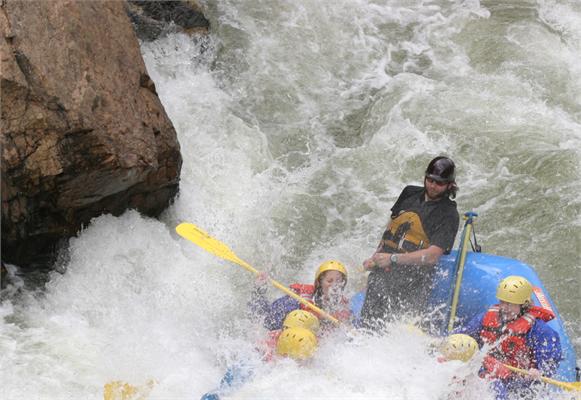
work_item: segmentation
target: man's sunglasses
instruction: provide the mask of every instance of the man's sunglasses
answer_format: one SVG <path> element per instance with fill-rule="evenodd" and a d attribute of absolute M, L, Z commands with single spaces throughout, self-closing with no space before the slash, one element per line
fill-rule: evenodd
<path fill-rule="evenodd" d="M 438 186 L 444 186 L 448 184 L 447 182 L 439 181 L 437 181 L 431 178 L 427 177 L 426 176 L 426 180 L 431 184 L 436 184 Z"/>

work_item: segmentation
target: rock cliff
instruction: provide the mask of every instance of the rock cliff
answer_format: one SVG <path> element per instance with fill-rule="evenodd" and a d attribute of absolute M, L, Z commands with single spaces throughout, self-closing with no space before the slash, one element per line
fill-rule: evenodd
<path fill-rule="evenodd" d="M 175 131 L 156 93 L 155 85 L 149 77 L 142 59 L 137 38 L 124 8 L 124 2 L 62 0 L 40 1 L 2 0 L 0 10 L 1 100 L 2 191 L 2 260 L 20 265 L 30 265 L 51 256 L 59 241 L 74 235 L 93 218 L 104 213 L 119 214 L 131 207 L 147 215 L 156 216 L 166 207 L 177 192 L 182 159 Z"/>

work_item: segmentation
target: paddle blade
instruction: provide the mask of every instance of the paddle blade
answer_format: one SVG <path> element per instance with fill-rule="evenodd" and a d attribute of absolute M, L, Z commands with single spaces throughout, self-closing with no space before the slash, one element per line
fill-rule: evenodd
<path fill-rule="evenodd" d="M 235 262 L 239 262 L 239 258 L 236 255 L 227 245 L 212 237 L 207 233 L 192 223 L 181 223 L 176 228 L 176 232 L 181 236 L 197 245 L 207 251 L 223 259 Z"/>
<path fill-rule="evenodd" d="M 179 235 L 211 253 L 223 259 L 236 263 L 251 272 L 258 275 L 260 272 L 250 265 L 236 256 L 236 255 L 227 245 L 212 237 L 204 231 L 192 223 L 181 223 L 176 227 L 176 231 Z M 286 294 L 294 298 L 302 304 L 320 314 L 325 318 L 330 320 L 335 323 L 339 324 L 338 320 L 324 311 L 309 302 L 300 296 L 273 279 L 269 279 L 271 284 L 282 291 Z"/>
<path fill-rule="evenodd" d="M 181 236 L 197 245 L 203 249 L 216 256 L 235 263 L 256 274 L 260 273 L 247 263 L 239 258 L 226 244 L 212 237 L 202 229 L 191 223 L 181 223 L 176 228 L 176 232 Z"/>
<path fill-rule="evenodd" d="M 113 381 L 104 385 L 104 400 L 145 400 L 156 382 L 153 380 L 148 380 L 146 384 L 140 387 L 134 386 L 122 381 Z"/>

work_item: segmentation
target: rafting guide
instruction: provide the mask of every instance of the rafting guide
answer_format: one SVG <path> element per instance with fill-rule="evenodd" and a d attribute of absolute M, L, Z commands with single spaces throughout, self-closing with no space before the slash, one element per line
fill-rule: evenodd
<path fill-rule="evenodd" d="M 363 326 L 373 330 L 381 330 L 385 323 L 406 313 L 419 315 L 424 314 L 436 264 L 442 254 L 448 254 L 452 248 L 459 223 L 459 218 L 456 204 L 453 200 L 458 190 L 456 182 L 456 170 L 454 162 L 449 157 L 439 156 L 431 160 L 425 171 L 423 187 L 417 186 L 406 186 L 392 208 L 390 220 L 375 253 L 362 263 L 365 269 L 370 270 L 365 301 L 361 314 Z"/>

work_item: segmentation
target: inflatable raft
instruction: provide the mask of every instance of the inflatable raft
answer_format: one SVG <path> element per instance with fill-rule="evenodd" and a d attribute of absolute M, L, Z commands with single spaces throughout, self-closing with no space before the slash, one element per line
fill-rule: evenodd
<path fill-rule="evenodd" d="M 435 333 L 444 336 L 453 329 L 460 327 L 480 312 L 486 311 L 490 305 L 498 303 L 495 290 L 502 279 L 511 275 L 523 276 L 533 285 L 534 291 L 533 300 L 535 304 L 553 311 L 556 317 L 547 324 L 560 335 L 563 356 L 555 378 L 567 382 L 575 382 L 579 380 L 576 352 L 566 331 L 562 318 L 544 285 L 532 267 L 518 260 L 491 254 L 481 253 L 474 234 L 473 224 L 476 213 L 470 212 L 465 214 L 465 225 L 461 237 L 459 249 L 440 258 L 435 277 L 434 284 L 428 303 L 428 309 L 434 310 L 432 324 Z M 351 307 L 357 326 L 364 300 L 364 293 L 360 292 L 352 298 Z M 467 250 L 471 244 L 472 251 Z"/>
<path fill-rule="evenodd" d="M 440 259 L 433 288 L 429 302 L 431 309 L 439 308 L 446 311 L 440 314 L 440 321 L 435 320 L 437 329 L 441 335 L 445 335 L 451 327 L 457 328 L 477 314 L 486 310 L 489 306 L 498 302 L 496 298 L 496 289 L 499 282 L 504 278 L 511 275 L 517 275 L 525 277 L 533 286 L 533 300 L 536 305 L 549 309 L 554 312 L 556 318 L 547 324 L 560 335 L 563 356 L 557 373 L 554 378 L 572 383 L 578 379 L 577 359 L 575 350 L 567 333 L 561 316 L 541 280 L 532 267 L 518 260 L 480 252 L 472 228 L 475 213 L 466 213 L 465 218 L 466 222 L 461 238 L 460 248 L 449 255 L 444 256 Z M 450 324 L 450 315 L 455 314 L 454 323 Z M 470 243 L 473 251 L 468 251 L 467 247 Z M 456 285 L 460 287 L 455 296 Z"/>

